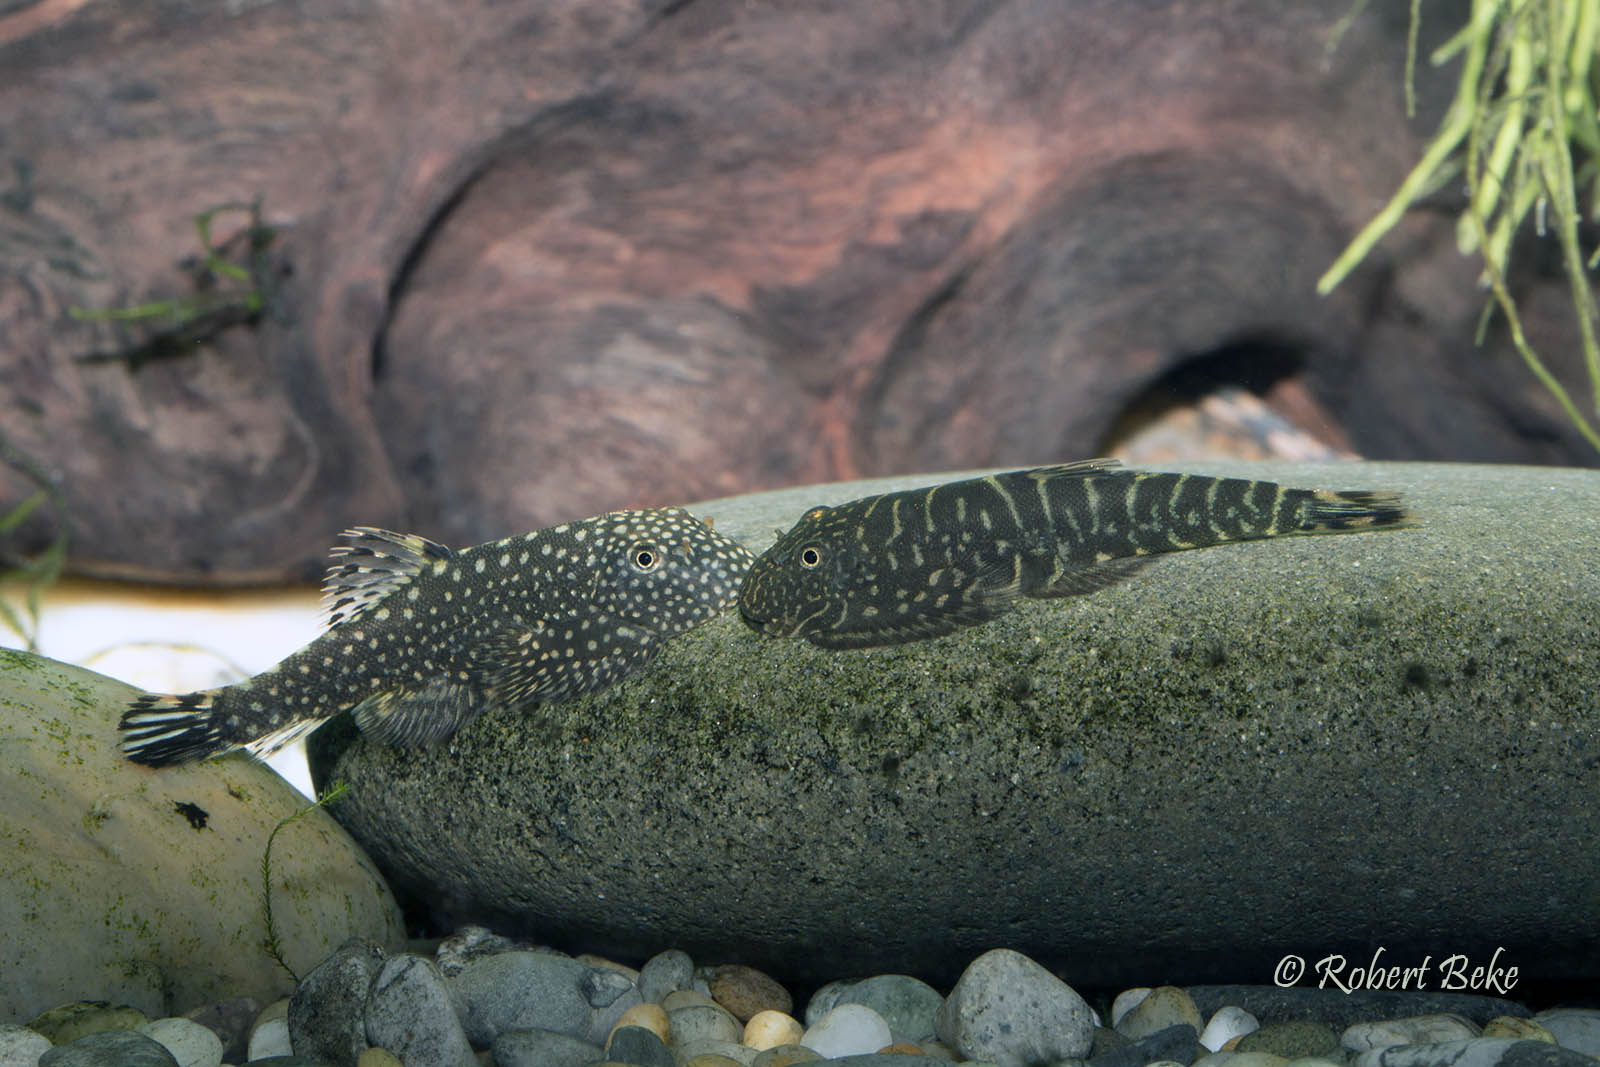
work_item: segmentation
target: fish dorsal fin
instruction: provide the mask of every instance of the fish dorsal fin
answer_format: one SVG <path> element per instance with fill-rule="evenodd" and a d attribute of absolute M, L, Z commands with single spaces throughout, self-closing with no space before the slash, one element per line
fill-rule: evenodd
<path fill-rule="evenodd" d="M 333 562 L 326 574 L 323 585 L 324 605 L 330 627 L 356 618 L 434 563 L 452 558 L 450 549 L 417 535 L 403 534 L 370 527 L 353 527 L 340 535 L 347 543 L 334 547 L 330 552 Z"/>
<path fill-rule="evenodd" d="M 1066 463 L 1045 466 L 1022 472 L 1036 478 L 1083 477 L 1123 469 L 1122 461 L 1112 458 L 1097 458 Z"/>

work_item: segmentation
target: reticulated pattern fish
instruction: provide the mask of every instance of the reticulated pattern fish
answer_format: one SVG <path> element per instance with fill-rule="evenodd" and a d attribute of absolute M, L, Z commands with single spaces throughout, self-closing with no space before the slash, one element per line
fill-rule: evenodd
<path fill-rule="evenodd" d="M 1304 490 L 1263 481 L 1125 470 L 1109 459 L 1017 471 L 870 497 L 837 506 L 813 508 L 750 568 L 739 597 L 740 614 L 751 628 L 770 636 L 799 636 L 825 648 L 859 648 L 935 637 L 992 619 L 1025 597 L 1046 598 L 1092 593 L 1131 576 L 1157 554 L 1285 535 L 1346 533 L 1414 525 L 1414 519 L 1392 492 Z"/>
<path fill-rule="evenodd" d="M 125 756 L 155 767 L 203 759 L 241 748 L 264 756 L 336 714 L 352 711 L 361 731 L 387 743 L 413 745 L 442 741 L 485 710 L 563 701 L 608 686 L 646 666 L 666 640 L 730 609 L 754 555 L 679 507 L 615 512 L 457 551 L 422 538 L 370 528 L 348 530 L 324 585 L 331 626 L 322 636 L 265 673 L 231 686 L 177 696 L 149 694 L 139 697 L 121 718 Z"/>

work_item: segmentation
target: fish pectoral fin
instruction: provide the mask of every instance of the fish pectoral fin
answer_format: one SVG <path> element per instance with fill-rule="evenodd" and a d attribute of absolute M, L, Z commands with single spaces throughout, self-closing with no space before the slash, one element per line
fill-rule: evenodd
<path fill-rule="evenodd" d="M 415 690 L 391 689 L 372 695 L 352 709 L 356 724 L 363 734 L 390 745 L 413 746 L 433 744 L 449 738 L 468 722 L 486 710 L 490 703 L 476 687 L 437 676 Z"/>
<path fill-rule="evenodd" d="M 660 641 L 652 631 L 608 617 L 592 619 L 544 620 L 534 624 L 509 626 L 488 642 L 477 660 L 491 704 L 520 709 L 538 703 L 555 703 L 608 687 L 645 667 L 659 650 Z"/>
<path fill-rule="evenodd" d="M 1021 582 L 1017 565 L 1008 559 L 989 563 L 972 573 L 951 566 L 944 569 L 937 584 L 931 586 L 921 598 L 907 602 L 904 612 L 897 605 L 869 617 L 858 613 L 849 627 L 808 632 L 804 636 L 816 646 L 832 650 L 864 648 L 900 644 L 943 636 L 993 619 L 1011 609 L 1021 597 Z"/>
<path fill-rule="evenodd" d="M 1142 569 L 1155 561 L 1153 557 L 1124 557 L 1071 569 L 1051 584 L 1030 590 L 1027 595 L 1036 598 L 1053 598 L 1090 594 L 1129 579 Z"/>
<path fill-rule="evenodd" d="M 451 549 L 419 536 L 366 527 L 354 527 L 340 534 L 347 542 L 330 550 L 332 562 L 324 578 L 323 599 L 330 627 L 358 617 L 433 564 L 453 558 Z"/>

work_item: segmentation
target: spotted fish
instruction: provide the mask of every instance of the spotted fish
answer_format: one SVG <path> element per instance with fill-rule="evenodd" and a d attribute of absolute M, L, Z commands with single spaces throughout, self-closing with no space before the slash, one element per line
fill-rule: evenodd
<path fill-rule="evenodd" d="M 350 711 L 362 732 L 391 744 L 414 745 L 442 741 L 486 709 L 558 702 L 603 688 L 643 668 L 671 635 L 682 633 L 731 608 L 753 554 L 680 508 L 616 512 L 454 552 L 425 538 L 363 527 L 346 531 L 324 585 L 330 625 L 322 636 L 261 675 L 227 687 L 177 696 L 149 694 L 138 697 L 121 719 L 123 753 L 135 762 L 158 766 L 203 759 L 241 748 L 265 755 L 338 713 Z"/>
<path fill-rule="evenodd" d="M 993 619 L 1025 597 L 1048 598 L 1091 593 L 1128 578 L 1156 554 L 1284 535 L 1354 532 L 1415 524 L 1396 495 L 1389 493 L 1298 489 L 1263 481 L 1124 470 L 1113 460 L 1095 460 L 1012 472 L 865 498 L 838 506 L 813 508 L 751 567 L 739 596 L 739 612 L 750 627 L 770 636 L 800 636 L 823 648 L 862 648 L 934 637 Z"/>

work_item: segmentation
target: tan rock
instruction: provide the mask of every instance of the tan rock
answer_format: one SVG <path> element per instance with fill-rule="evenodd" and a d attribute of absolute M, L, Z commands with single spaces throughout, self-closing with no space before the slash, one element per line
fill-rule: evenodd
<path fill-rule="evenodd" d="M 122 682 L 26 653 L 0 649 L 0 727 L 6 773 L 0 775 L 0 837 L 7 860 L 0 864 L 0 972 L 15 978 L 0 984 L 0 1018 L 28 1018 L 63 1001 L 92 998 L 130 1005 L 159 1018 L 227 997 L 247 995 L 270 1001 L 292 990 L 293 978 L 267 953 L 261 868 L 267 837 L 280 822 L 309 803 L 266 766 L 241 756 L 157 771 L 125 761 L 117 747 L 116 722 L 136 691 Z M 274 846 L 270 897 L 284 961 L 302 975 L 351 936 L 365 936 L 397 952 L 404 948 L 403 927 L 393 897 L 376 869 L 332 818 L 315 810 L 284 828 Z"/>
<path fill-rule="evenodd" d="M 717 967 L 710 978 L 709 987 L 712 998 L 731 1012 L 742 1022 L 747 1022 L 759 1012 L 771 1010 L 788 1014 L 793 1010 L 793 998 L 780 983 L 757 969 L 742 965 L 732 964 Z"/>
<path fill-rule="evenodd" d="M 763 1010 L 755 1014 L 746 1022 L 742 1042 L 746 1046 L 760 1050 L 765 1050 L 785 1045 L 799 1044 L 805 1028 L 798 1020 L 783 1012 L 775 1010 Z"/>

